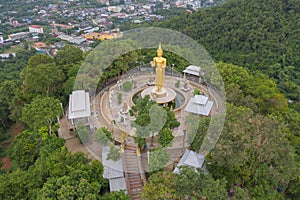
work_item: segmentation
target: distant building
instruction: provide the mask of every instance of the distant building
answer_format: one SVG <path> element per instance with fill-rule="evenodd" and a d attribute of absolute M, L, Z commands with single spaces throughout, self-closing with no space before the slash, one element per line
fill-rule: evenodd
<path fill-rule="evenodd" d="M 53 28 L 55 28 L 68 29 L 72 29 L 73 27 L 73 26 L 62 24 L 61 24 L 54 23 L 49 25 Z"/>
<path fill-rule="evenodd" d="M 137 24 L 141 24 L 142 23 L 141 20 L 133 20 L 133 23 Z"/>
<path fill-rule="evenodd" d="M 21 32 L 17 33 L 8 35 L 8 38 L 14 41 L 17 40 L 25 38 L 28 38 L 29 36 L 29 32 Z"/>
<path fill-rule="evenodd" d="M 72 37 L 74 38 L 68 41 L 71 43 L 73 43 L 79 45 L 85 42 L 86 42 L 87 39 L 86 38 L 78 37 Z"/>
<path fill-rule="evenodd" d="M 114 39 L 117 38 L 113 35 L 115 34 L 109 33 L 101 33 L 91 32 L 93 33 L 89 33 L 82 36 L 88 40 L 93 40 L 97 39 L 101 41 L 106 40 Z"/>
<path fill-rule="evenodd" d="M 11 53 L 13 54 L 0 54 L 1 61 L 3 61 L 10 58 L 10 56 L 15 57 L 16 55 L 16 53 Z"/>
<path fill-rule="evenodd" d="M 60 38 L 62 40 L 68 41 L 68 42 L 72 40 L 74 38 L 72 36 L 64 34 L 65 33 L 59 32 L 58 35 L 59 33 L 58 38 Z"/>
<path fill-rule="evenodd" d="M 45 10 L 41 10 L 37 13 L 40 14 L 46 14 L 48 12 Z"/>
<path fill-rule="evenodd" d="M 30 27 L 29 25 L 29 32 L 32 33 L 42 33 L 43 34 L 44 33 L 43 28 L 43 27 L 35 25 L 31 25 Z"/>
<path fill-rule="evenodd" d="M 114 12 L 118 13 L 121 12 L 122 8 L 123 7 L 117 6 L 108 6 L 107 9 L 109 12 Z"/>
<path fill-rule="evenodd" d="M 40 50 L 44 50 L 48 47 L 47 46 L 44 42 L 35 42 L 33 47 L 38 51 Z"/>
<path fill-rule="evenodd" d="M 69 104 L 68 115 L 68 119 L 70 123 L 70 129 L 72 129 L 76 126 L 79 121 L 84 123 L 85 125 L 89 125 L 89 117 L 91 116 L 90 105 L 90 101 L 89 92 L 88 92 L 84 90 L 77 90 L 72 92 L 69 97 Z"/>

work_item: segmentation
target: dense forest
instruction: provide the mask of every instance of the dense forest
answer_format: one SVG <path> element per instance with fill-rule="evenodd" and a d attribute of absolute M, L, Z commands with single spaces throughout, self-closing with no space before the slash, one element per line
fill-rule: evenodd
<path fill-rule="evenodd" d="M 156 171 L 150 174 L 149 181 L 141 195 L 143 199 L 201 199 L 204 195 L 209 199 L 264 199 L 297 199 L 300 195 L 300 172 L 299 168 L 300 158 L 300 107 L 298 102 L 288 103 L 288 99 L 299 100 L 299 66 L 300 62 L 299 49 L 299 5 L 296 1 L 257 1 L 233 0 L 219 7 L 203 9 L 194 14 L 185 14 L 158 25 L 184 32 L 203 44 L 217 62 L 216 66 L 223 78 L 227 99 L 227 115 L 222 134 L 214 149 L 206 158 L 209 174 L 183 168 L 180 175 L 164 171 Z M 0 63 L 0 157 L 9 156 L 13 164 L 9 170 L 0 169 L 0 199 L 129 199 L 124 193 L 108 193 L 108 181 L 102 178 L 103 167 L 100 162 L 90 160 L 80 153 L 73 155 L 67 151 L 63 140 L 57 137 L 58 125 L 55 120 L 57 115 L 62 112 L 61 103 L 66 107 L 68 96 L 72 91 L 75 78 L 80 65 L 89 53 L 84 53 L 74 46 L 65 46 L 53 58 L 25 48 L 18 51 L 16 56 Z M 155 50 L 139 50 L 122 56 L 111 64 L 99 79 L 99 88 L 105 85 L 107 79 L 120 76 L 138 64 L 147 63 L 155 54 Z M 209 118 L 201 118 L 196 138 L 189 141 L 191 150 L 198 151 L 210 122 Z M 10 137 L 7 132 L 14 124 L 22 124 L 24 130 L 14 138 L 10 148 L 3 143 Z M 180 72 L 187 63 L 169 52 L 164 55 Z M 208 80 L 212 85 L 217 84 L 219 80 Z"/>
<path fill-rule="evenodd" d="M 123 192 L 109 193 L 108 181 L 102 177 L 103 173 L 103 165 L 98 161 L 92 161 L 86 157 L 83 153 L 78 153 L 73 155 L 65 148 L 65 141 L 57 136 L 58 126 L 56 116 L 61 116 L 63 112 L 61 105 L 67 106 L 67 99 L 73 88 L 73 83 L 81 62 L 85 56 L 81 50 L 72 46 L 64 46 L 57 54 L 54 58 L 41 54 L 37 54 L 32 50 L 22 49 L 17 53 L 15 58 L 12 57 L 8 60 L 1 62 L 1 68 L 0 79 L 1 85 L 0 89 L 1 93 L 0 104 L 1 108 L 0 117 L 1 121 L 0 130 L 0 157 L 9 156 L 12 162 L 9 170 L 5 169 L 0 169 L 0 199 L 128 199 L 128 195 Z M 10 147 L 4 144 L 10 139 L 11 135 L 5 132 L 15 124 L 24 128 L 23 131 L 16 136 L 13 140 Z"/>
<path fill-rule="evenodd" d="M 300 5 L 298 0 L 263 0 L 259 1 L 251 0 L 230 0 L 229 2 L 218 6 L 202 9 L 193 14 L 185 13 L 170 20 L 165 21 L 159 24 L 159 26 L 179 31 L 184 33 L 196 40 L 205 47 L 215 61 L 222 61 L 242 66 L 247 68 L 252 71 L 258 70 L 263 72 L 275 80 L 279 88 L 287 98 L 294 100 L 300 100 L 300 35 Z"/>

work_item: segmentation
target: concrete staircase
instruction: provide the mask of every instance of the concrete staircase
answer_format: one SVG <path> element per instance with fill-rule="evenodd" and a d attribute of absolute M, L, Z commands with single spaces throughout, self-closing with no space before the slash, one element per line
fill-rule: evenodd
<path fill-rule="evenodd" d="M 131 200 L 136 200 L 140 199 L 139 194 L 142 190 L 142 188 L 146 182 L 144 172 L 141 166 L 141 163 L 140 156 L 137 155 L 136 149 L 137 147 L 126 145 L 125 150 L 123 157 L 123 161 L 125 172 L 125 176 L 126 180 L 127 190 Z"/>

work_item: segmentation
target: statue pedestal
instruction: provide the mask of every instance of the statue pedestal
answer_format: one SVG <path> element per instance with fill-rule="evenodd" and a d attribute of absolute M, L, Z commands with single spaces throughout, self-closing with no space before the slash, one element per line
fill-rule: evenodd
<path fill-rule="evenodd" d="M 165 87 L 163 87 L 161 92 L 157 92 L 156 90 L 157 88 L 156 86 L 152 86 L 142 91 L 141 95 L 143 99 L 146 95 L 150 95 L 150 97 L 154 102 L 155 100 L 158 104 L 162 104 L 172 102 L 176 97 L 176 93 L 173 89 Z"/>
<path fill-rule="evenodd" d="M 150 94 L 152 99 L 158 98 L 162 98 L 166 96 L 167 96 L 167 92 L 165 88 L 161 88 L 163 89 L 159 92 L 158 92 L 156 87 L 152 90 L 151 94 Z"/>

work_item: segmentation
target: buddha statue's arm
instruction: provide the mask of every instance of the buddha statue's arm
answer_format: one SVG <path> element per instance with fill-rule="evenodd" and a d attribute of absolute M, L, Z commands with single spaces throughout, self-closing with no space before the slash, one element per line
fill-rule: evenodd
<path fill-rule="evenodd" d="M 166 59 L 163 59 L 162 66 L 164 69 L 166 66 Z"/>
<path fill-rule="evenodd" d="M 151 64 L 152 67 L 155 67 L 156 65 L 156 58 L 153 58 L 153 60 Z"/>

